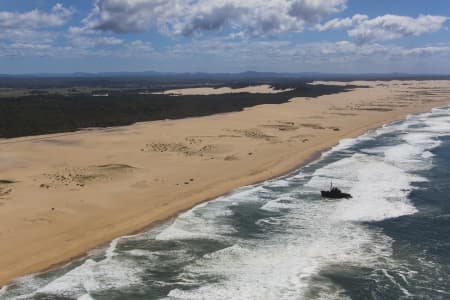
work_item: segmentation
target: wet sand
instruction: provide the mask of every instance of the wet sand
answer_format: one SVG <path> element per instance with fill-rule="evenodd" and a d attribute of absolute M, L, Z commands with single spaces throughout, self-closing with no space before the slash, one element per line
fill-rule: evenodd
<path fill-rule="evenodd" d="M 374 81 L 348 83 L 369 86 L 342 93 L 314 98 L 296 98 L 285 104 L 257 106 L 244 111 L 196 118 L 139 123 L 132 126 L 86 130 L 79 132 L 0 140 L 0 254 L 0 285 L 6 284 L 16 277 L 43 270 L 76 257 L 119 236 L 140 230 L 153 223 L 167 219 L 201 202 L 221 195 L 241 186 L 250 184 L 283 174 L 303 164 L 319 152 L 335 145 L 343 138 L 357 136 L 368 130 L 405 117 L 409 114 L 427 111 L 431 108 L 450 104 L 450 81 Z"/>

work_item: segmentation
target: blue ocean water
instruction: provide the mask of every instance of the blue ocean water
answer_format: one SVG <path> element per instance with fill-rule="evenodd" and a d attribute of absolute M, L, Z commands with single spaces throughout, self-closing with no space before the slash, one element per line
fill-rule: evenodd
<path fill-rule="evenodd" d="M 15 284 L 0 290 L 0 299 L 450 299 L 450 108 L 440 108 L 428 113 L 411 116 L 407 120 L 390 124 L 355 139 L 344 140 L 319 160 L 288 175 L 256 185 L 241 188 L 231 194 L 197 206 L 168 223 L 143 233 L 114 240 L 108 248 L 92 252 L 88 257 L 52 271 L 18 279 Z M 320 190 L 328 187 L 331 182 L 353 195 L 353 199 L 325 200 L 320 197 Z"/>

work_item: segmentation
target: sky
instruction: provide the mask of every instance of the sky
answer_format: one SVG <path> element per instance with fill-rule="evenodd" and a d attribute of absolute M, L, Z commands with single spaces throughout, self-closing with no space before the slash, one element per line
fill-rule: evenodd
<path fill-rule="evenodd" d="M 198 0 L 0 0 L 0 74 L 95 72 L 141 71 L 184 72 L 241 72 L 249 70 L 271 72 L 376 73 L 450 74 L 450 1 L 444 0 Z"/>

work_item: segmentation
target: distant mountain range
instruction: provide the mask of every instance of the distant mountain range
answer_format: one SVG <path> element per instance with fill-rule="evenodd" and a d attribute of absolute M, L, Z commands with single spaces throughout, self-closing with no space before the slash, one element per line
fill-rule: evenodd
<path fill-rule="evenodd" d="M 150 71 L 144 71 L 140 72 L 110 72 L 88 73 L 84 72 L 64 73 L 41 73 L 19 74 L 0 74 L 0 77 L 7 78 L 83 78 L 112 78 L 116 77 L 153 78 L 158 77 L 196 79 L 194 78 L 233 79 L 258 79 L 271 78 L 326 79 L 346 79 L 350 78 L 371 79 L 402 78 L 450 78 L 450 75 L 436 74 L 419 74 L 397 73 L 336 73 L 307 72 L 291 73 L 263 72 L 249 71 L 238 73 L 213 73 L 197 72 L 191 73 L 187 72 L 183 73 Z"/>

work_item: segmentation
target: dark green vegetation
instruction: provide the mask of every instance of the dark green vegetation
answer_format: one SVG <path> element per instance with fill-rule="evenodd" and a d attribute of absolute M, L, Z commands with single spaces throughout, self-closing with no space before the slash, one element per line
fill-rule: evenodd
<path fill-rule="evenodd" d="M 149 95 L 140 95 L 139 91 L 161 90 L 162 83 L 156 88 L 149 88 L 149 84 L 139 88 L 127 88 L 119 89 L 114 83 L 112 88 L 105 82 L 96 86 L 109 93 L 109 97 L 93 97 L 89 92 L 77 93 L 70 93 L 60 92 L 46 93 L 41 87 L 52 88 L 68 88 L 69 84 L 75 84 L 74 79 L 58 83 L 53 87 L 54 81 L 40 78 L 37 82 L 31 81 L 27 84 L 21 80 L 22 88 L 29 89 L 42 89 L 41 93 L 36 92 L 26 95 L 4 96 L 0 98 L 0 138 L 6 138 L 53 133 L 68 132 L 90 127 L 103 127 L 127 125 L 137 122 L 167 119 L 177 119 L 189 117 L 207 116 L 212 114 L 239 111 L 245 108 L 261 104 L 276 104 L 283 103 L 296 96 L 314 97 L 341 92 L 353 88 L 353 86 L 311 85 L 295 80 L 284 80 L 277 82 L 269 82 L 276 88 L 294 88 L 294 90 L 277 94 L 251 94 L 247 93 L 199 96 L 174 96 L 153 94 Z M 267 83 L 266 81 L 236 82 L 218 83 L 214 86 L 232 85 L 233 87 Z M 179 87 L 188 85 L 174 83 L 168 83 L 166 88 Z M 4 86 L 8 85 L 3 81 Z"/>

